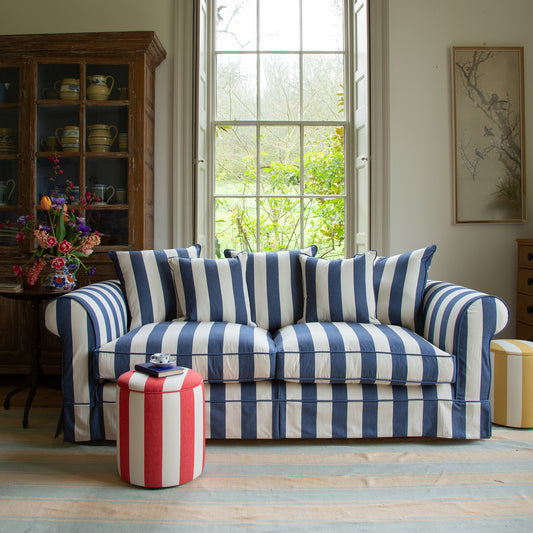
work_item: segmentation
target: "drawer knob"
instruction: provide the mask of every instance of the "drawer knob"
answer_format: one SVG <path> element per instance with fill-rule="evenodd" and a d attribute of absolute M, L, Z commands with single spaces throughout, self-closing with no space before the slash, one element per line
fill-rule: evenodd
<path fill-rule="evenodd" d="M 533 278 L 528 278 L 527 280 L 527 284 L 530 286 L 533 285 Z"/>
<path fill-rule="evenodd" d="M 533 253 L 528 253 L 528 257 L 527 255 L 528 261 L 533 261 Z"/>
<path fill-rule="evenodd" d="M 531 306 L 527 306 L 526 310 L 527 314 L 533 314 L 533 305 L 529 305 Z"/>

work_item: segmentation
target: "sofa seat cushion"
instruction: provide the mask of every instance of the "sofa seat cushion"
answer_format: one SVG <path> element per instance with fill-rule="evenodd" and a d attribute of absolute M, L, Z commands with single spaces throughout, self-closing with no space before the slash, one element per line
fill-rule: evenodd
<path fill-rule="evenodd" d="M 177 364 L 194 370 L 200 373 L 205 381 L 213 383 L 222 382 L 240 382 L 273 379 L 275 372 L 275 348 L 272 335 L 263 329 L 245 325 L 221 322 L 176 321 L 146 324 L 129 332 L 123 336 L 102 346 L 93 352 L 95 373 L 98 379 L 115 380 L 123 373 L 134 368 L 135 364 L 148 361 L 152 353 L 161 352 L 177 356 Z"/>
<path fill-rule="evenodd" d="M 275 337 L 277 355 L 276 370 L 276 377 L 281 380 L 305 383 L 315 382 L 408 385 L 451 383 L 455 382 L 455 357 L 439 349 L 412 331 L 399 326 L 337 322 L 315 322 L 288 326 L 281 329 Z"/>

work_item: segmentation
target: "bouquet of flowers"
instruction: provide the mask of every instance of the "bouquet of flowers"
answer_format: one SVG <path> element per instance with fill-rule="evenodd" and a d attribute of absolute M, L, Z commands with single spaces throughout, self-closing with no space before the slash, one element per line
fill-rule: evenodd
<path fill-rule="evenodd" d="M 89 269 L 81 260 L 92 254 L 94 247 L 100 244 L 101 240 L 99 232 L 94 231 L 85 224 L 85 218 L 77 216 L 74 209 L 69 209 L 66 199 L 53 194 L 41 198 L 40 207 L 48 216 L 47 223 L 38 223 L 33 215 L 23 215 L 17 221 L 18 226 L 17 241 L 24 241 L 27 237 L 36 239 L 38 246 L 29 261 L 23 266 L 14 265 L 13 270 L 17 276 L 25 275 L 29 285 L 35 285 L 41 272 L 48 263 L 53 270 L 68 269 L 74 280 L 77 271 L 81 266 L 90 275 L 94 274 L 94 268 Z M 54 169 L 54 177 L 49 180 L 55 182 L 55 177 L 62 173 L 59 163 L 59 155 L 49 157 Z M 87 205 L 92 200 L 89 192 L 89 197 L 85 196 L 79 205 Z M 67 199 L 73 199 L 68 192 L 69 183 L 67 180 Z M 25 273 L 25 266 L 29 267 Z"/>

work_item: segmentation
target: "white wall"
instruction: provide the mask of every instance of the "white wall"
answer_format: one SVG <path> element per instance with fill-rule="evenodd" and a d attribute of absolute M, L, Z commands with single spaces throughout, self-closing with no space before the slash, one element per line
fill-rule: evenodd
<path fill-rule="evenodd" d="M 174 38 L 173 40 L 175 0 L 15 0 L 2 2 L 0 21 L 0 35 L 17 34 L 64 33 L 110 31 L 155 31 L 167 53 L 167 57 L 156 70 L 156 118 L 155 147 L 155 247 L 170 246 L 173 238 L 171 224 L 167 221 L 172 220 L 172 166 L 173 142 L 172 135 Z"/>
<path fill-rule="evenodd" d="M 516 238 L 533 237 L 533 223 L 517 225 L 453 225 L 453 172 L 450 47 L 456 45 L 517 45 L 525 47 L 526 128 L 526 162 L 533 169 L 533 151 L 527 135 L 533 131 L 533 46 L 533 0 L 385 0 L 389 5 L 390 150 L 390 253 L 397 253 L 435 242 L 438 247 L 431 270 L 431 278 L 452 281 L 502 296 L 514 310 L 515 300 Z M 172 231 L 173 161 L 174 145 L 180 129 L 172 124 L 174 87 L 173 58 L 174 45 L 173 32 L 177 3 L 192 0 L 18 0 L 3 3 L 0 21 L 0 34 L 143 30 L 154 30 L 169 55 L 157 70 L 155 200 L 156 247 L 187 244 L 179 241 L 184 230 Z M 528 211 L 533 217 L 533 194 L 529 195 Z M 514 322 L 505 334 L 514 335 Z M 528 189 L 533 188 L 528 170 Z"/>
<path fill-rule="evenodd" d="M 525 112 L 527 190 L 532 191 L 533 149 L 529 139 L 533 138 L 533 1 L 526 0 L 389 0 L 390 108 L 390 237 L 391 254 L 435 243 L 438 248 L 432 264 L 430 278 L 455 282 L 503 297 L 514 312 L 516 283 L 516 238 L 533 238 L 533 223 L 519 224 L 487 224 L 453 225 L 453 154 L 450 50 L 452 46 L 478 45 L 501 46 L 524 46 L 525 72 Z M 528 199 L 528 216 L 533 218 L 533 192 Z M 514 336 L 514 318 L 505 335 Z"/>

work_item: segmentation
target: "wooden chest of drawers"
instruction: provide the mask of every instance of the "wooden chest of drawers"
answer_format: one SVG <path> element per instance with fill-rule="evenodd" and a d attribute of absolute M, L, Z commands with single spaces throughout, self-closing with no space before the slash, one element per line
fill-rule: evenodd
<path fill-rule="evenodd" d="M 526 340 L 533 340 L 533 239 L 518 239 L 517 284 L 516 323 L 516 338 Z"/>

